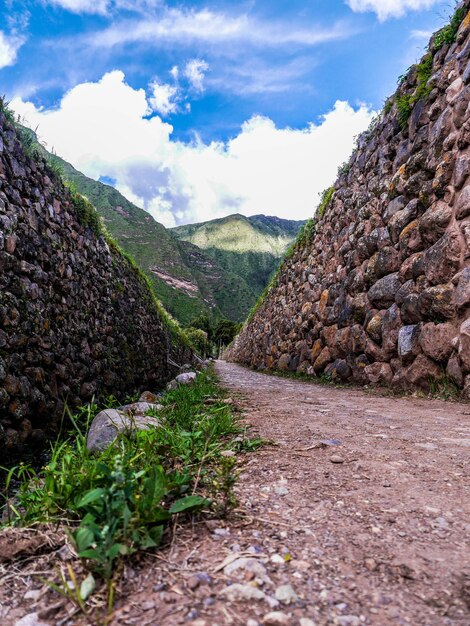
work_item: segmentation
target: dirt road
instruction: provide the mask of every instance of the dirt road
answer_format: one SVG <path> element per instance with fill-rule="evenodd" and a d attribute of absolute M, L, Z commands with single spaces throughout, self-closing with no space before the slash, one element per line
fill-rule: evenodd
<path fill-rule="evenodd" d="M 256 373 L 221 361 L 216 365 L 220 378 L 244 410 L 253 433 L 273 442 L 241 459 L 242 474 L 237 489 L 242 516 L 230 522 L 213 522 L 184 530 L 170 548 L 152 557 L 153 561 L 126 573 L 125 603 L 115 614 L 112 625 L 164 626 L 187 623 L 197 626 L 233 625 L 352 626 L 441 626 L 470 624 L 470 405 L 420 399 L 380 397 L 360 390 L 340 389 Z"/>

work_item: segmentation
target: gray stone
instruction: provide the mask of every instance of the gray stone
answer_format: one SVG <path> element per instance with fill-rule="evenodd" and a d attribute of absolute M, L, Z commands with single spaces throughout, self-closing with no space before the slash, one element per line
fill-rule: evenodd
<path fill-rule="evenodd" d="M 398 354 L 403 365 L 406 365 L 410 363 L 419 351 L 418 343 L 419 335 L 419 325 L 410 325 L 400 328 L 398 336 Z"/>
<path fill-rule="evenodd" d="M 280 602 L 287 605 L 292 604 L 298 601 L 298 597 L 292 586 L 290 584 L 287 584 L 280 586 L 276 589 L 275 594 L 275 598 Z"/>
<path fill-rule="evenodd" d="M 290 626 L 291 620 L 289 616 L 281 612 L 277 611 L 273 611 L 265 615 L 262 622 L 264 626 Z"/>
<path fill-rule="evenodd" d="M 470 267 L 466 267 L 461 273 L 458 278 L 457 286 L 455 292 L 455 302 L 458 309 L 463 309 L 470 304 Z"/>
<path fill-rule="evenodd" d="M 31 613 L 21 618 L 15 622 L 14 626 L 50 626 L 49 624 L 44 622 L 40 620 L 37 613 Z"/>
<path fill-rule="evenodd" d="M 98 413 L 92 422 L 87 437 L 87 450 L 94 452 L 98 452 L 102 451 L 112 444 L 120 433 L 124 433 L 131 435 L 140 430 L 148 430 L 159 427 L 160 423 L 156 418 L 139 415 L 132 416 L 114 409 L 108 409 Z"/>
<path fill-rule="evenodd" d="M 255 600 L 258 601 L 266 599 L 266 594 L 260 589 L 249 584 L 236 583 L 226 587 L 220 593 L 221 596 L 227 598 L 230 602 L 242 601 L 246 601 L 250 602 Z"/>
<path fill-rule="evenodd" d="M 388 203 L 383 215 L 384 222 L 387 224 L 392 216 L 394 216 L 397 212 L 402 210 L 406 206 L 406 202 L 404 196 L 399 196 Z"/>
<path fill-rule="evenodd" d="M 152 411 L 157 411 L 162 409 L 163 405 L 159 404 L 155 404 L 144 401 L 137 402 L 122 406 L 118 408 L 119 411 L 125 413 L 129 415 L 136 415 L 143 416 L 147 414 Z"/>
<path fill-rule="evenodd" d="M 224 574 L 227 576 L 231 576 L 235 573 L 239 572 L 240 570 L 244 572 L 249 572 L 262 579 L 266 577 L 267 573 L 265 566 L 256 558 L 242 557 L 229 564 L 224 568 Z"/>
<path fill-rule="evenodd" d="M 179 386 L 180 385 L 192 385 L 196 381 L 197 373 L 193 371 L 194 372 L 188 372 L 180 374 L 175 379 Z"/>
<path fill-rule="evenodd" d="M 463 219 L 470 215 L 470 185 L 468 185 L 463 188 L 458 197 L 456 203 L 456 215 L 457 219 Z"/>
<path fill-rule="evenodd" d="M 376 306 L 379 308 L 386 308 L 394 303 L 396 294 L 400 288 L 401 284 L 398 273 L 392 273 L 378 280 L 369 290 L 368 297 L 372 305 Z"/>
<path fill-rule="evenodd" d="M 461 388 L 463 386 L 464 378 L 462 370 L 457 355 L 452 355 L 447 364 L 446 373 L 449 379 Z"/>

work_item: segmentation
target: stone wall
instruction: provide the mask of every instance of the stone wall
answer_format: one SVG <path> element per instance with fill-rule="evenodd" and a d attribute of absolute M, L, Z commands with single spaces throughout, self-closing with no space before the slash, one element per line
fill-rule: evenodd
<path fill-rule="evenodd" d="M 0 111 L 0 459 L 31 444 L 41 444 L 49 432 L 56 430 L 66 403 L 73 407 L 90 400 L 92 396 L 103 397 L 112 394 L 119 398 L 144 389 L 157 389 L 175 374 L 168 362 L 168 356 L 180 365 L 193 357 L 174 329 L 170 332 L 144 280 L 132 264 L 101 236 L 81 224 L 69 193 L 40 160 L 27 158 L 14 128 Z"/>
<path fill-rule="evenodd" d="M 470 1 L 460 4 L 464 16 L 456 40 L 437 49 L 436 38 L 430 44 L 431 55 L 424 59 L 432 80 L 423 83 L 423 64 L 411 70 L 372 128 L 359 138 L 357 149 L 336 182 L 334 195 L 317 223 L 316 232 L 297 247 L 283 266 L 267 297 L 225 357 L 261 369 L 280 369 L 317 376 L 325 375 L 362 384 L 381 384 L 401 388 L 429 387 L 439 380 L 452 380 L 470 398 L 470 164 Z M 409 119 L 402 108 L 410 102 Z M 425 95 L 415 103 L 416 93 Z"/>

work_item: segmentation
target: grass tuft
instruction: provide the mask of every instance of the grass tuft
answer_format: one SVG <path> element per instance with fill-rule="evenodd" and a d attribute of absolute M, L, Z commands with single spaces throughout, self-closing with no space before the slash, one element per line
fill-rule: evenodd
<path fill-rule="evenodd" d="M 74 428 L 67 438 L 53 444 L 49 462 L 39 470 L 24 464 L 5 472 L 7 494 L 16 485 L 8 509 L 8 525 L 29 526 L 41 523 L 55 523 L 66 526 L 80 558 L 88 570 L 109 583 L 121 569 L 121 562 L 136 551 L 156 548 L 168 534 L 169 522 L 174 515 L 210 511 L 227 514 L 236 503 L 233 487 L 237 477 L 235 460 L 226 452 L 255 449 L 263 442 L 259 440 L 250 441 L 243 436 L 231 402 L 226 401 L 226 394 L 219 386 L 213 372 L 208 370 L 199 374 L 194 384 L 178 388 L 162 397 L 163 409 L 154 412 L 161 425 L 154 430 L 140 431 L 133 436 L 123 432 L 110 447 L 99 454 L 90 453 L 86 447 L 86 434 L 98 407 L 91 403 L 70 418 Z"/>

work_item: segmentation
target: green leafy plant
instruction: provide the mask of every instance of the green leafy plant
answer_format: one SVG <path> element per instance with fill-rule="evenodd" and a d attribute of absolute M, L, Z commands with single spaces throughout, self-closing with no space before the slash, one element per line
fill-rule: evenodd
<path fill-rule="evenodd" d="M 334 194 L 334 187 L 329 187 L 322 192 L 319 207 L 318 205 L 317 214 L 321 217 L 323 217 L 328 206 Z"/>
<path fill-rule="evenodd" d="M 212 479 L 212 492 L 220 497 L 216 509 L 218 515 L 224 517 L 228 514 L 229 511 L 237 505 L 238 501 L 234 489 L 236 483 L 238 478 L 238 473 L 236 470 L 236 458 L 228 456 L 222 458 L 220 463 L 214 468 Z"/>
<path fill-rule="evenodd" d="M 13 113 L 9 108 L 9 102 L 7 101 L 5 96 L 1 97 L 0 98 L 0 112 L 4 115 L 7 120 L 9 124 L 13 126 L 15 123 L 15 117 Z"/>
<path fill-rule="evenodd" d="M 120 562 L 137 551 L 154 549 L 163 541 L 169 520 L 176 515 L 194 514 L 209 509 L 227 514 L 236 499 L 230 495 L 237 476 L 233 456 L 228 463 L 224 451 L 238 450 L 241 428 L 237 425 L 233 407 L 210 370 L 198 374 L 195 384 L 184 386 L 166 394 L 162 399 L 163 409 L 156 411 L 160 424 L 159 428 L 133 433 L 122 433 L 111 446 L 99 454 L 91 454 L 86 447 L 86 434 L 91 420 L 99 409 L 94 403 L 69 416 L 73 429 L 69 437 L 53 444 L 48 464 L 37 470 L 25 464 L 6 471 L 6 498 L 15 502 L 10 507 L 8 524 L 29 525 L 44 522 L 54 522 L 66 525 L 80 557 L 88 570 L 107 584 L 108 609 L 114 602 L 115 584 L 121 570 Z M 59 577 L 58 587 L 79 608 L 83 594 L 79 597 L 66 588 L 65 582 Z M 214 476 L 218 477 L 219 490 L 214 488 Z M 116 398 L 110 398 L 107 404 L 116 404 Z M 16 493 L 11 493 L 13 484 Z"/>
<path fill-rule="evenodd" d="M 437 32 L 433 40 L 432 47 L 433 52 L 437 52 L 439 50 L 445 45 L 450 45 L 454 43 L 460 26 L 466 15 L 467 10 L 463 7 L 461 7 L 456 10 L 451 19 L 449 24 Z"/>
<path fill-rule="evenodd" d="M 346 161 L 341 165 L 339 167 L 337 173 L 338 177 L 344 176 L 348 174 L 350 170 L 349 160 L 347 161 Z"/>
<path fill-rule="evenodd" d="M 385 102 L 383 109 L 384 114 L 387 115 L 392 110 L 394 103 L 394 97 L 389 97 Z"/>
<path fill-rule="evenodd" d="M 426 99 L 432 91 L 432 86 L 429 82 L 432 74 L 433 56 L 429 52 L 416 67 L 417 85 L 412 94 L 404 94 L 397 98 L 396 102 L 398 113 L 398 121 L 402 129 L 405 128 L 412 111 L 418 101 Z"/>

